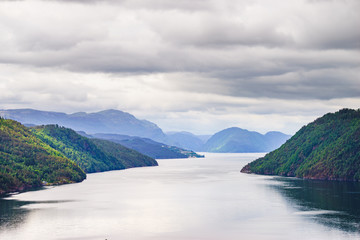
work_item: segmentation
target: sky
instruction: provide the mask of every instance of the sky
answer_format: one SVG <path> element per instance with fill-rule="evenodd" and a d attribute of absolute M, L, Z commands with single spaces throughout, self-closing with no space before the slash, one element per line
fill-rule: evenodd
<path fill-rule="evenodd" d="M 1 0 L 0 5 L 0 109 L 29 108 L 70 113 L 79 112 L 94 112 L 107 109 L 116 109 L 128 112 L 140 119 L 146 119 L 155 123 L 165 131 L 188 131 L 198 134 L 211 134 L 229 127 L 238 127 L 260 132 L 277 131 L 293 134 L 301 127 L 328 112 L 334 112 L 342 108 L 360 109 L 360 0 L 232 0 L 87 0 Z"/>

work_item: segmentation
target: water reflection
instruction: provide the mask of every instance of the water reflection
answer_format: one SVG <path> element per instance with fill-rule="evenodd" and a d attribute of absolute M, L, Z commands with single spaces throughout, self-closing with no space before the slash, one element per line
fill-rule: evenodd
<path fill-rule="evenodd" d="M 4 229 L 15 228 L 22 224 L 25 220 L 26 216 L 29 212 L 29 210 L 22 208 L 21 207 L 27 204 L 30 204 L 31 202 L 0 199 L 0 229 Z"/>
<path fill-rule="evenodd" d="M 301 215 L 304 217 L 332 228 L 338 228 L 344 231 L 353 232 L 360 232 L 360 183 L 354 182 L 341 182 L 329 181 L 307 180 L 292 178 L 275 177 L 271 181 L 279 182 L 282 184 L 274 184 L 270 186 L 275 189 L 283 195 L 289 202 L 293 206 L 300 211 L 295 214 Z"/>
<path fill-rule="evenodd" d="M 0 199 L 0 230 L 5 229 L 9 230 L 10 229 L 15 229 L 20 226 L 26 222 L 28 217 L 32 211 L 46 207 L 53 206 L 59 203 L 70 202 L 73 201 L 63 201 L 65 200 L 60 201 L 56 200 L 44 201 L 22 201 L 3 198 L 5 199 Z"/>
<path fill-rule="evenodd" d="M 42 239 L 53 240 L 93 240 L 108 239 L 137 240 L 166 240 L 170 239 L 207 240 L 236 240 L 240 239 L 269 240 L 316 240 L 320 239 L 347 240 L 360 239 L 359 222 L 359 185 L 351 183 L 319 182 L 238 173 L 245 164 L 260 156 L 239 154 L 207 154 L 206 159 L 187 159 L 161 160 L 157 168 L 141 168 L 92 174 L 83 183 L 64 185 L 37 191 L 18 194 L 0 201 L 0 240 Z"/>

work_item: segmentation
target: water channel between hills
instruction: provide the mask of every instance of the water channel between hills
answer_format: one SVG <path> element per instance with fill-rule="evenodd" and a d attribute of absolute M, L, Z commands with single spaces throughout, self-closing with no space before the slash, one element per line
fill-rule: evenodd
<path fill-rule="evenodd" d="M 262 153 L 240 154 L 215 154 L 205 153 L 206 158 L 198 159 L 183 159 L 159 160 L 159 166 L 89 174 L 86 180 L 82 183 L 52 187 L 11 196 L 0 200 L 0 240 L 42 239 L 53 240 L 118 240 L 139 240 L 143 239 L 164 240 L 172 239 L 185 240 L 218 240 L 259 239 L 263 240 L 314 239 L 360 239 L 360 183 L 316 181 L 289 178 L 243 174 L 239 171 L 245 164 L 265 154 Z"/>

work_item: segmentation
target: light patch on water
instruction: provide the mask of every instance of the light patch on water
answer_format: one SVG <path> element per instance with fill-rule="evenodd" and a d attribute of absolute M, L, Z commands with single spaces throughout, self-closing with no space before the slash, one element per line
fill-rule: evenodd
<path fill-rule="evenodd" d="M 58 186 L 11 196 L 4 203 L 14 203 L 14 207 L 5 205 L 0 220 L 10 222 L 16 222 L 11 229 L 0 224 L 0 240 L 33 240 L 37 239 L 58 240 L 112 240 L 116 239 L 129 240 L 235 240 L 241 239 L 282 240 L 360 239 L 360 234 L 356 232 L 347 232 L 336 226 L 337 222 L 330 218 L 325 219 L 335 226 L 330 227 L 311 220 L 309 216 L 326 216 L 339 214 L 339 212 L 319 209 L 299 208 L 301 201 L 285 195 L 283 191 L 298 191 L 290 183 L 275 177 L 240 173 L 242 166 L 264 154 L 207 154 L 205 159 L 187 159 L 159 160 L 159 167 L 131 169 L 92 174 L 82 183 Z"/>

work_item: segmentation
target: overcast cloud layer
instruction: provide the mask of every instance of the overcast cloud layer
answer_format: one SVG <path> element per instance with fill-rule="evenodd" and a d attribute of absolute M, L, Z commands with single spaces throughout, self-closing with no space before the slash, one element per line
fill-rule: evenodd
<path fill-rule="evenodd" d="M 292 134 L 302 126 L 329 111 L 335 111 L 343 107 L 360 108 L 360 0 L 221 0 L 146 0 L 118 1 L 106 0 L 74 1 L 69 0 L 38 1 L 28 0 L 24 1 L 0 1 L 0 108 L 34 108 L 44 110 L 71 112 L 82 111 L 89 112 L 112 108 L 129 112 L 140 118 L 151 120 L 167 131 L 185 130 L 200 134 L 209 134 L 227 127 L 236 126 L 262 132 L 277 130 Z"/>

